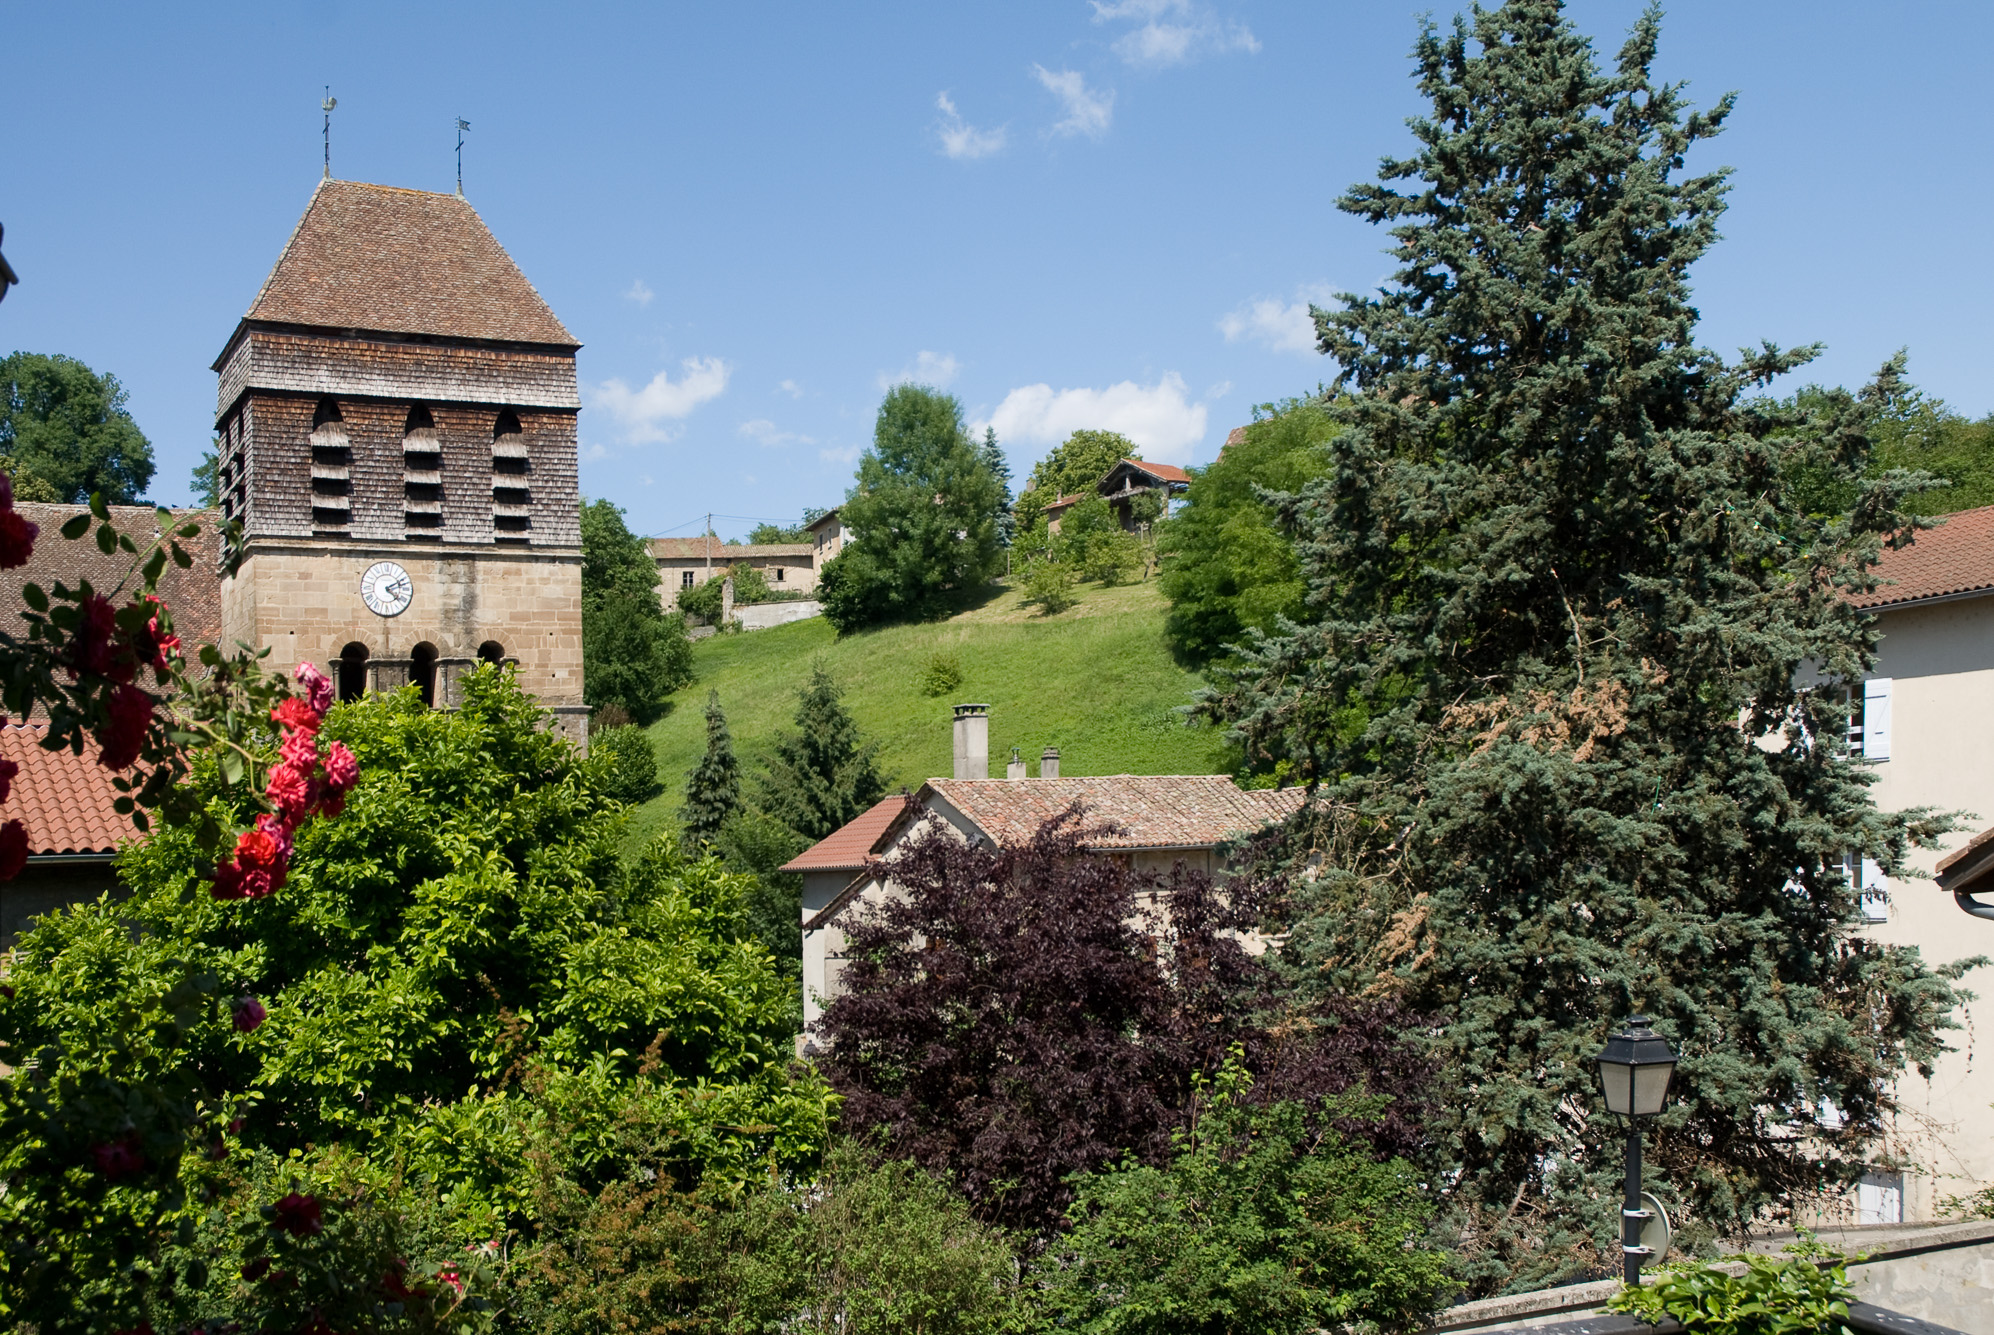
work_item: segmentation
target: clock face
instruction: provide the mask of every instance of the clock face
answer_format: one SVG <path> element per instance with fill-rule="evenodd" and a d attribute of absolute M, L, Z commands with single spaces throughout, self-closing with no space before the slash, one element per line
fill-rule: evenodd
<path fill-rule="evenodd" d="M 364 603 L 375 614 L 385 617 L 397 616 L 409 607 L 413 598 L 413 588 L 410 576 L 400 564 L 390 561 L 381 561 L 370 566 L 362 576 L 360 590 Z"/>

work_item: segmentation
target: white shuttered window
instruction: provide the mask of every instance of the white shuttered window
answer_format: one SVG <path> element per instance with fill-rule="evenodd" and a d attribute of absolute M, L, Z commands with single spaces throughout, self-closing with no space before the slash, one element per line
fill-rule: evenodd
<path fill-rule="evenodd" d="M 1892 678 L 1872 678 L 1865 681 L 1864 688 L 1862 739 L 1862 756 L 1871 761 L 1889 761 L 1891 755 Z"/>

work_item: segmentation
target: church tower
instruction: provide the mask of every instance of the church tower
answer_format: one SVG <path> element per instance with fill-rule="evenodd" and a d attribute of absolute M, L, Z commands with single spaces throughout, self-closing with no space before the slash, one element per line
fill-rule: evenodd
<path fill-rule="evenodd" d="M 343 699 L 417 683 L 434 706 L 455 706 L 463 674 L 482 660 L 515 663 L 521 685 L 553 712 L 558 728 L 584 746 L 588 711 L 583 702 L 575 341 L 462 197 L 327 179 L 322 181 L 262 289 L 217 360 L 219 486 L 224 517 L 240 525 L 235 573 L 222 581 L 223 642 L 269 648 L 274 669 L 312 660 L 337 682 Z"/>

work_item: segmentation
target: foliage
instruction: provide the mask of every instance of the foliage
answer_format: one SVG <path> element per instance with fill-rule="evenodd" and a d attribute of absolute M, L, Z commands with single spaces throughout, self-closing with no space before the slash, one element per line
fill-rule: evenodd
<path fill-rule="evenodd" d="M 1137 536 L 1122 529 L 1107 499 L 1094 495 L 1070 507 L 1062 518 L 1060 531 L 1052 540 L 1054 559 L 1068 564 L 1080 578 L 1092 580 L 1109 587 L 1135 577 L 1144 562 Z"/>
<path fill-rule="evenodd" d="M 1229 443 L 1212 465 L 1195 470 L 1184 503 L 1158 536 L 1164 558 L 1159 579 L 1172 608 L 1164 630 L 1173 652 L 1184 662 L 1201 667 L 1223 657 L 1252 630 L 1275 633 L 1279 618 L 1305 620 L 1305 588 L 1291 535 L 1282 526 L 1267 493 L 1295 493 L 1322 476 L 1329 465 L 1324 445 L 1339 429 L 1320 401 L 1299 399 L 1262 407 L 1239 441 Z"/>
<path fill-rule="evenodd" d="M 1016 524 L 1020 531 L 1031 531 L 1043 517 L 1046 506 L 1065 495 L 1091 493 L 1106 474 L 1123 459 L 1139 460 L 1143 457 L 1134 442 L 1115 431 L 1084 429 L 1076 431 L 1035 465 L 1014 508 Z"/>
<path fill-rule="evenodd" d="M 1011 490 L 1012 473 L 1007 457 L 998 442 L 993 426 L 987 425 L 980 450 L 985 467 L 1001 486 L 1000 512 L 997 519 L 1000 544 L 1008 548 L 1014 540 L 1017 529 L 1016 519 L 1012 511 L 1014 497 Z"/>
<path fill-rule="evenodd" d="M 1864 485 L 1900 469 L 1923 475 L 1932 482 L 1907 493 L 1901 505 L 1905 512 L 1922 516 L 1938 516 L 1994 503 L 1994 415 L 1975 421 L 1906 384 L 1900 384 L 1880 407 L 1869 427 L 1870 455 L 1859 479 L 1836 469 L 1810 464 L 1815 452 L 1796 448 L 1786 476 L 1797 508 L 1816 514 L 1840 513 L 1854 506 Z M 1767 405 L 1770 410 L 1796 416 L 1822 411 L 1834 392 L 1811 385 L 1790 398 Z M 1805 433 L 1796 433 L 1796 444 L 1815 445 Z"/>
<path fill-rule="evenodd" d="M 203 508 L 216 508 L 221 502 L 219 468 L 219 457 L 216 449 L 211 448 L 204 451 L 200 461 L 191 472 L 190 483 L 196 506 Z"/>
<path fill-rule="evenodd" d="M 717 690 L 709 690 L 705 713 L 706 749 L 699 765 L 688 777 L 685 802 L 681 814 L 688 839 L 697 844 L 709 843 L 741 805 L 739 768 Z"/>
<path fill-rule="evenodd" d="M 944 696 L 956 690 L 964 680 L 960 653 L 951 649 L 937 649 L 930 654 L 920 673 L 920 687 L 922 694 L 932 697 Z"/>
<path fill-rule="evenodd" d="M 847 916 L 846 991 L 831 1002 L 818 1027 L 830 1050 L 822 1065 L 844 1099 L 843 1124 L 936 1172 L 950 1172 L 981 1218 L 1041 1233 L 1050 1232 L 1073 1197 L 1070 1177 L 1129 1155 L 1152 1165 L 1168 1160 L 1172 1133 L 1188 1117 L 1196 1075 L 1213 1073 L 1237 1041 L 1264 1097 L 1308 1102 L 1367 1083 L 1397 1093 L 1400 1101 L 1374 1122 L 1342 1124 L 1368 1145 L 1395 1155 L 1417 1144 L 1426 1070 L 1395 1037 L 1407 1018 L 1388 1008 L 1326 1002 L 1313 1013 L 1288 1013 L 1263 990 L 1271 982 L 1265 962 L 1247 955 L 1235 935 L 1261 908 L 1262 888 L 1234 881 L 1221 893 L 1205 876 L 1179 868 L 1169 877 L 1134 872 L 1119 859 L 1082 854 L 1086 831 L 1071 811 L 1019 847 L 971 847 L 929 821 L 895 861 L 895 898 Z"/>
<path fill-rule="evenodd" d="M 800 691 L 794 719 L 797 731 L 776 738 L 760 783 L 763 809 L 798 834 L 813 841 L 824 838 L 875 804 L 886 791 L 877 767 L 878 743 L 866 740 L 841 701 L 841 689 L 821 661 L 813 664 L 808 684 Z"/>
<path fill-rule="evenodd" d="M 1048 556 L 1030 562 L 1025 568 L 1022 585 L 1023 601 L 1039 608 L 1044 615 L 1055 615 L 1074 606 L 1078 600 L 1073 588 L 1078 577 L 1071 563 Z"/>
<path fill-rule="evenodd" d="M 694 617 L 706 624 L 715 624 L 719 621 L 724 605 L 724 583 L 726 575 L 725 570 L 690 588 L 681 590 L 677 599 L 677 608 L 688 617 Z"/>
<path fill-rule="evenodd" d="M 860 460 L 856 484 L 841 507 L 841 520 L 853 536 L 821 572 L 819 592 L 827 619 L 842 633 L 894 621 L 925 620 L 941 616 L 981 590 L 1003 567 L 998 522 L 1004 510 L 1005 486 L 965 430 L 957 400 L 924 386 L 900 385 L 889 391 L 878 414 L 873 445 Z"/>
<path fill-rule="evenodd" d="M 1799 449 L 1813 466 L 1860 478 L 1869 424 L 1897 390 L 1896 362 L 1861 396 L 1833 393 L 1798 418 L 1743 397 L 1811 356 L 1763 348 L 1730 365 L 1689 341 L 1688 269 L 1716 240 L 1724 174 L 1674 179 L 1685 151 L 1718 131 L 1731 103 L 1697 113 L 1649 74 L 1660 19 L 1645 14 L 1608 71 L 1551 0 L 1513 0 L 1420 38 L 1415 58 L 1432 113 L 1411 122 L 1419 148 L 1343 198 L 1343 209 L 1393 228 L 1399 272 L 1381 293 L 1316 316 L 1321 345 L 1342 370 L 1325 475 L 1278 505 L 1296 537 L 1309 621 L 1247 649 L 1205 708 L 1231 723 L 1257 766 L 1285 762 L 1317 795 L 1279 855 L 1324 869 L 1298 882 L 1304 916 L 1283 955 L 1299 989 L 1386 989 L 1444 1022 L 1432 1045 L 1461 1094 L 1436 1114 L 1448 1211 L 1479 1290 L 1553 1282 L 1611 1257 L 1621 1135 L 1599 1108 L 1588 1065 L 1616 1016 L 1650 1012 L 1681 1054 L 1677 1098 L 1653 1132 L 1651 1187 L 1703 1238 L 1852 1181 L 1883 1124 L 1898 1073 L 1939 1053 L 1966 962 L 1933 972 L 1913 950 L 1863 939 L 1842 858 L 1855 849 L 1895 874 L 1908 848 L 1947 827 L 1928 813 L 1877 813 L 1864 767 L 1824 744 L 1848 725 L 1844 689 L 1874 661 L 1874 625 L 1847 603 L 1920 479 L 1896 474 L 1862 485 L 1848 514 L 1799 514 L 1783 482 Z M 1815 1123 L 1823 1099 L 1845 1112 L 1837 1131 Z"/>
<path fill-rule="evenodd" d="M 599 756 L 609 770 L 605 778 L 605 787 L 610 796 L 625 803 L 641 802 L 651 797 L 659 787 L 656 755 L 648 734 L 640 727 L 625 725 L 598 728 L 592 731 L 590 737 L 591 754 Z"/>
<path fill-rule="evenodd" d="M 746 929 L 790 976 L 801 976 L 801 875 L 781 872 L 780 867 L 807 849 L 812 843 L 766 813 L 750 806 L 732 814 L 720 831 L 713 847 L 730 870 L 752 878 L 752 886 L 745 892 L 743 910 Z M 801 1025 L 801 995 L 798 991 L 795 1024 Z"/>
<path fill-rule="evenodd" d="M 323 728 L 359 756 L 363 775 L 340 821 L 302 828 L 282 894 L 230 904 L 201 891 L 205 863 L 192 824 L 168 823 L 121 856 L 131 897 L 41 918 L 18 944 L 0 1017 L 6 1047 L 38 1060 L 0 1085 L 0 1153 L 7 1155 L 9 1238 L 63 1240 L 65 1295 L 125 1291 L 112 1275 L 156 1274 L 161 1241 L 187 1206 L 166 1196 L 208 1142 L 177 1149 L 166 1113 L 212 1127 L 240 1118 L 227 1144 L 281 1154 L 336 1142 L 376 1163 L 401 1162 L 495 1232 L 532 1224 L 531 1125 L 551 1108 L 580 1108 L 568 1153 L 579 1174 L 604 1161 L 603 1128 L 637 1119 L 649 1144 L 670 1144 L 685 1177 L 734 1180 L 808 1157 L 822 1141 L 827 1096 L 810 1077 L 788 1075 L 792 990 L 740 927 L 741 882 L 713 859 L 692 861 L 664 837 L 628 868 L 615 855 L 622 809 L 605 790 L 608 769 L 542 729 L 540 711 L 505 672 L 485 666 L 467 677 L 459 711 L 425 710 L 413 690 L 336 707 Z M 229 817 L 244 802 L 205 760 L 194 775 L 212 816 Z M 94 1143 L 118 1172 L 47 1174 L 42 1160 L 89 1162 Z M 42 1201 L 19 1190 L 25 1180 L 57 1184 L 70 1196 Z M 243 997 L 256 999 L 256 1023 L 244 1025 Z"/>
<path fill-rule="evenodd" d="M 1748 1254 L 1728 1257 L 1721 1261 L 1670 1265 L 1655 1271 L 1651 1283 L 1623 1289 L 1606 1303 L 1607 1311 L 1630 1314 L 1654 1326 L 1671 1317 L 1687 1331 L 1728 1335 L 1853 1335 L 1848 1305 L 1856 1296 L 1848 1283 L 1846 1267 L 1852 1259 L 1807 1240 L 1785 1248 L 1783 1257 Z M 1730 1274 L 1726 1266 L 1743 1263 L 1743 1274 Z"/>
<path fill-rule="evenodd" d="M 637 722 L 647 724 L 662 714 L 665 698 L 691 680 L 691 653 L 683 616 L 665 614 L 659 597 L 657 565 L 643 540 L 627 530 L 622 510 L 606 500 L 596 500 L 581 507 L 584 698 L 590 706 L 620 706 Z"/>
<path fill-rule="evenodd" d="M 1295 1333 L 1341 1328 L 1417 1329 L 1447 1291 L 1444 1256 L 1423 1244 L 1431 1209 L 1412 1166 L 1400 1159 L 1381 1161 L 1333 1128 L 1378 1100 L 1332 1097 L 1315 1109 L 1287 1101 L 1255 1106 L 1243 1096 L 1252 1079 L 1234 1053 L 1211 1083 L 1199 1078 L 1200 1104 L 1189 1123 L 1175 1132 L 1169 1164 L 1153 1166 L 1130 1160 L 1079 1179 L 1068 1232 L 1036 1268 L 1058 1327 L 1101 1335 L 1172 1335 L 1185 1331 Z"/>
<path fill-rule="evenodd" d="M 155 470 L 151 446 L 127 410 L 127 394 L 114 375 L 96 373 L 79 360 L 65 356 L 18 352 L 0 360 L 0 455 L 6 459 L 9 473 L 20 479 L 31 476 L 50 484 L 60 502 L 83 503 L 100 494 L 108 505 L 138 504 Z"/>
<path fill-rule="evenodd" d="M 21 502 L 47 504 L 62 503 L 62 498 L 54 486 L 35 474 L 28 472 L 15 473 L 10 460 L 0 457 L 0 472 L 8 475 L 13 488 L 14 498 Z"/>
<path fill-rule="evenodd" d="M 908 1162 L 883 1159 L 840 1141 L 827 1154 L 820 1174 L 749 1194 L 713 1215 L 688 1253 L 698 1273 L 701 1315 L 720 1332 L 794 1331 L 823 1335 L 971 1335 L 1015 1329 L 1022 1314 L 1015 1255 L 1004 1236 L 974 1220 L 963 1201 L 938 1180 Z"/>
<path fill-rule="evenodd" d="M 822 508 L 806 507 L 798 524 L 786 526 L 766 521 L 756 525 L 751 531 L 748 539 L 749 543 L 759 545 L 798 544 L 815 542 L 809 526 L 828 512 Z"/>

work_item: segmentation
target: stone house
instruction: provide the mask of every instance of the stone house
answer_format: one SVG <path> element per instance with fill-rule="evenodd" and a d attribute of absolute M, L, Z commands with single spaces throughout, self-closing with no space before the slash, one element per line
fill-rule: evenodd
<path fill-rule="evenodd" d="M 651 538 L 649 546 L 660 573 L 660 599 L 666 611 L 673 610 L 681 593 L 697 587 L 715 575 L 722 575 L 739 563 L 759 571 L 772 591 L 810 593 L 816 589 L 821 561 L 817 543 L 780 544 L 728 544 L 710 535 L 690 538 Z"/>
<path fill-rule="evenodd" d="M 1090 854 L 1121 858 L 1140 871 L 1168 872 L 1179 863 L 1210 874 L 1223 870 L 1222 846 L 1293 814 L 1304 798 L 1300 789 L 1240 790 L 1228 776 L 1207 775 L 1059 777 L 1057 751 L 1048 749 L 1038 778 L 1026 777 L 1024 762 L 1011 762 L 1008 779 L 988 778 L 987 713 L 982 706 L 956 706 L 954 778 L 927 780 L 916 793 L 888 797 L 780 868 L 803 877 L 802 938 L 806 1046 L 809 1032 L 840 989 L 847 942 L 841 920 L 858 906 L 891 894 L 891 864 L 904 842 L 933 823 L 971 842 L 1006 848 L 1029 841 L 1044 823 L 1078 802 L 1087 825 L 1112 825 L 1117 830 L 1087 842 Z"/>
<path fill-rule="evenodd" d="M 832 508 L 805 527 L 811 533 L 816 567 L 821 571 L 823 565 L 842 551 L 848 536 L 848 530 L 844 527 L 838 508 Z"/>
<path fill-rule="evenodd" d="M 1107 498 L 1118 522 L 1125 531 L 1136 531 L 1140 522 L 1134 514 L 1134 501 L 1137 496 L 1155 494 L 1161 496 L 1167 513 L 1168 501 L 1189 489 L 1190 477 L 1184 469 L 1171 465 L 1124 458 L 1107 472 L 1094 487 L 1094 494 Z M 1061 495 L 1045 507 L 1049 533 L 1060 533 L 1063 516 L 1075 505 L 1088 498 L 1087 492 Z"/>

